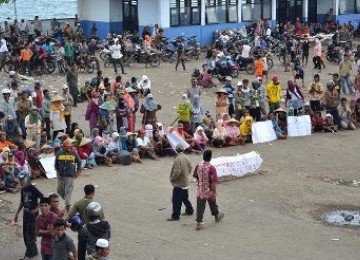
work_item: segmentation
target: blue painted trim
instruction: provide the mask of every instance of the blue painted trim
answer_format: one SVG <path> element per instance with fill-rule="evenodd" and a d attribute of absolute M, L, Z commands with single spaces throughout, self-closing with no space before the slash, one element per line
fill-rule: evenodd
<path fill-rule="evenodd" d="M 108 33 L 112 32 L 116 34 L 121 34 L 123 30 L 123 23 L 121 22 L 108 22 L 98 21 L 82 20 L 80 22 L 83 28 L 84 32 L 87 36 L 90 36 L 90 30 L 94 22 L 96 23 L 97 31 L 97 35 L 100 39 L 104 39 L 106 38 Z"/>

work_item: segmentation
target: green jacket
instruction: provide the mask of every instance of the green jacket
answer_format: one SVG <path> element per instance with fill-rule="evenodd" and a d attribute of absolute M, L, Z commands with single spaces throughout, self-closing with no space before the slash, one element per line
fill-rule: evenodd
<path fill-rule="evenodd" d="M 177 112 L 179 115 L 179 121 L 186 122 L 190 122 L 190 115 L 192 106 L 189 102 L 188 104 L 181 103 L 178 105 Z"/>
<path fill-rule="evenodd" d="M 192 167 L 190 162 L 186 155 L 182 152 L 180 152 L 175 159 L 171 170 L 170 179 L 171 184 L 175 187 L 186 188 L 189 184 L 189 177 L 191 174 Z"/>

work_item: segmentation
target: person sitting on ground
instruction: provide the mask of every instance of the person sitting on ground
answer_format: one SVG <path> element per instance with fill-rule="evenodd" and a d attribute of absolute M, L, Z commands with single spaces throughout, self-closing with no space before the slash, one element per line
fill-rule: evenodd
<path fill-rule="evenodd" d="M 111 135 L 111 140 L 109 144 L 107 146 L 107 153 L 108 157 L 110 157 L 114 163 L 118 163 L 120 160 L 120 151 L 122 147 L 120 140 L 120 134 L 117 132 L 113 132 Z"/>
<path fill-rule="evenodd" d="M 178 123 L 178 124 L 175 131 L 182 139 L 190 145 L 191 146 L 185 149 L 185 153 L 192 153 L 199 154 L 200 152 L 200 151 L 196 149 L 194 140 L 192 136 L 185 131 L 182 123 Z"/>
<path fill-rule="evenodd" d="M 275 112 L 276 120 L 278 125 L 282 131 L 284 135 L 287 135 L 287 116 L 286 111 L 282 108 L 278 108 Z"/>
<path fill-rule="evenodd" d="M 156 130 L 153 130 L 153 137 L 151 138 L 151 142 L 154 147 L 156 155 L 157 155 L 160 157 L 164 157 L 168 155 L 173 156 L 171 155 L 175 155 L 175 153 L 172 148 L 165 135 L 160 135 L 160 131 L 158 129 L 154 129 Z"/>
<path fill-rule="evenodd" d="M 277 139 L 285 139 L 287 138 L 285 134 L 284 134 L 279 126 L 275 117 L 275 116 L 274 112 L 269 112 L 268 117 L 268 121 L 269 119 L 272 123 L 274 131 L 276 135 Z"/>
<path fill-rule="evenodd" d="M 1 151 L 6 147 L 11 148 L 9 149 L 15 151 L 17 149 L 16 145 L 11 142 L 7 140 L 6 135 L 6 133 L 4 132 L 0 132 L 0 151 Z"/>
<path fill-rule="evenodd" d="M 194 134 L 193 143 L 194 141 L 194 149 L 199 151 L 202 152 L 205 150 L 205 146 L 209 140 L 205 133 L 203 128 L 202 126 L 198 126 L 195 131 Z"/>
<path fill-rule="evenodd" d="M 304 112 L 301 114 L 306 115 L 307 115 L 311 117 L 311 119 L 314 115 L 314 111 L 311 108 L 309 100 L 308 102 L 307 100 L 304 104 L 304 108 L 302 112 Z"/>
<path fill-rule="evenodd" d="M 327 115 L 326 113 L 326 118 L 324 120 L 323 127 L 326 133 L 327 132 L 336 132 L 335 126 L 333 121 L 333 117 L 329 112 Z"/>
<path fill-rule="evenodd" d="M 77 146 L 77 151 L 81 160 L 82 160 L 82 168 L 85 168 L 92 169 L 92 168 L 97 166 L 95 159 L 95 154 L 92 150 L 91 143 L 91 139 L 84 137 L 83 137 L 78 147 Z"/>
<path fill-rule="evenodd" d="M 42 165 L 39 160 L 38 156 L 38 152 L 33 148 L 29 148 L 27 154 L 27 160 L 29 164 L 31 171 L 31 177 L 34 178 L 41 178 L 46 176 L 46 173 Z"/>
<path fill-rule="evenodd" d="M 149 138 L 145 136 L 145 130 L 141 129 L 138 132 L 138 136 L 137 140 L 139 152 L 140 157 L 143 158 L 147 157 L 154 160 L 159 160 L 155 152 L 155 150 L 151 143 Z"/>
<path fill-rule="evenodd" d="M 21 188 L 20 183 L 17 177 L 16 178 L 15 169 L 16 165 L 13 159 L 13 154 L 10 152 L 8 155 L 8 160 L 4 162 L 1 163 L 0 180 L 0 192 L 4 192 L 17 193 Z"/>
<path fill-rule="evenodd" d="M 200 78 L 199 85 L 203 87 L 204 88 L 216 88 L 217 84 L 213 82 L 213 77 L 211 69 L 207 69 L 207 70 L 202 72 Z"/>
<path fill-rule="evenodd" d="M 127 136 L 126 140 L 122 140 L 122 149 L 127 151 L 131 153 L 131 156 L 133 161 L 138 163 L 142 163 L 142 161 L 140 158 L 137 140 L 136 138 L 136 134 L 132 132 L 127 132 Z"/>
<path fill-rule="evenodd" d="M 324 120 L 321 116 L 321 113 L 319 112 L 315 112 L 313 117 L 311 118 L 312 128 L 312 132 L 324 132 Z"/>
<path fill-rule="evenodd" d="M 241 138 L 239 126 L 240 126 L 240 122 L 233 118 L 231 118 L 231 119 L 227 121 L 225 128 L 226 128 L 226 144 L 232 146 L 238 145 L 242 145 L 244 144 L 244 140 Z"/>
<path fill-rule="evenodd" d="M 226 143 L 226 138 L 227 134 L 226 129 L 223 124 L 223 120 L 221 119 L 219 119 L 216 124 L 216 126 L 213 132 L 212 138 L 212 142 L 213 146 L 220 148 L 224 147 Z"/>
<path fill-rule="evenodd" d="M 246 116 L 243 123 L 240 126 L 240 130 L 241 138 L 244 139 L 244 143 L 251 143 L 252 141 L 252 124 L 254 123 L 254 119 L 250 116 Z"/>
<path fill-rule="evenodd" d="M 102 137 L 100 136 L 96 136 L 93 143 L 93 147 L 92 147 L 95 154 L 95 160 L 97 165 L 104 164 L 110 167 L 112 167 L 112 160 L 111 158 L 107 156 L 107 150 Z"/>
<path fill-rule="evenodd" d="M 338 112 L 341 119 L 341 127 L 344 129 L 353 130 L 356 128 L 354 124 L 351 120 L 351 112 L 348 107 L 347 103 L 347 99 L 344 97 L 343 96 L 340 100 L 340 104 L 338 108 Z"/>
<path fill-rule="evenodd" d="M 212 138 L 212 134 L 215 128 L 215 121 L 212 117 L 210 111 L 206 111 L 204 116 L 202 120 L 202 124 L 204 131 L 206 135 L 209 139 L 210 141 Z"/>

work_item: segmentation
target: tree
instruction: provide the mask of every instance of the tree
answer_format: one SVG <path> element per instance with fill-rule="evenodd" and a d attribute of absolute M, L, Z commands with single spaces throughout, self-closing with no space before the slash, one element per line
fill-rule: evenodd
<path fill-rule="evenodd" d="M 8 3 L 12 0 L 0 0 L 0 4 Z"/>

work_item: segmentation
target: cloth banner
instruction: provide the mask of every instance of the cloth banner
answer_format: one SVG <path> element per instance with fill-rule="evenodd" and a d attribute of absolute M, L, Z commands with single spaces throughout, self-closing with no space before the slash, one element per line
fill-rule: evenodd
<path fill-rule="evenodd" d="M 288 135 L 289 137 L 306 136 L 311 135 L 311 130 L 312 126 L 311 123 L 311 119 L 309 115 L 306 115 L 302 116 L 288 116 L 287 119 L 288 127 L 287 125 Z"/>
<path fill-rule="evenodd" d="M 181 144 L 184 148 L 185 149 L 186 149 L 191 146 L 177 133 L 173 131 L 173 132 L 170 133 L 166 135 L 167 139 L 169 142 L 173 150 L 176 151 L 176 146 L 177 144 Z"/>
<path fill-rule="evenodd" d="M 56 171 L 55 168 L 55 161 L 56 157 L 55 156 L 51 156 L 49 157 L 45 157 L 40 159 L 39 158 L 40 162 L 45 170 L 47 178 L 49 179 L 53 179 L 57 177 Z"/>
<path fill-rule="evenodd" d="M 272 122 L 269 120 L 266 121 L 253 123 L 255 124 L 252 125 L 252 140 L 254 144 L 261 143 L 270 142 L 276 140 L 277 140 L 276 134 L 274 130 Z"/>
<path fill-rule="evenodd" d="M 216 168 L 218 178 L 227 176 L 231 176 L 242 177 L 246 175 L 254 173 L 260 168 L 263 161 L 259 154 L 253 150 L 252 152 L 240 155 L 224 157 L 214 158 L 216 159 L 211 160 L 211 164 Z"/>

